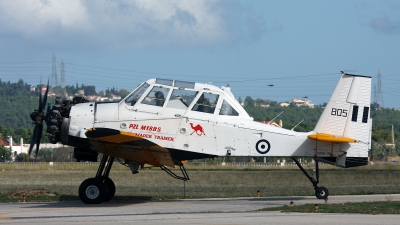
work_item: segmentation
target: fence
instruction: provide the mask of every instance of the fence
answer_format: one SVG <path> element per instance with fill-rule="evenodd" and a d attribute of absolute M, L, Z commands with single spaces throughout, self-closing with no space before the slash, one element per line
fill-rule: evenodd
<path fill-rule="evenodd" d="M 278 163 L 269 162 L 265 163 L 253 162 L 239 162 L 221 163 L 217 163 L 211 162 L 213 163 L 205 162 L 189 162 L 185 165 L 190 166 L 210 166 L 233 167 L 280 167 L 287 166 L 292 167 L 292 166 L 296 167 L 297 166 L 294 162 Z M 84 166 L 86 165 L 91 166 L 95 166 L 99 165 L 99 162 L 0 162 L 0 165 L 55 165 L 80 165 Z M 301 163 L 302 166 L 313 166 L 316 164 L 312 162 L 308 162 L 306 163 Z M 319 163 L 322 165 L 325 163 Z"/>
<path fill-rule="evenodd" d="M 99 165 L 99 162 L 0 162 L 0 165 L 89 165 L 87 166 Z"/>

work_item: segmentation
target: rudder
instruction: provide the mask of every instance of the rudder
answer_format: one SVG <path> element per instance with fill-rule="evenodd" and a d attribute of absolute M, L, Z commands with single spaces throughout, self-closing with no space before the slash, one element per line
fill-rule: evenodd
<path fill-rule="evenodd" d="M 371 85 L 371 77 L 358 75 L 347 74 L 343 73 L 313 132 L 320 134 L 332 135 L 332 138 L 324 141 L 319 141 L 317 137 L 312 139 L 316 139 L 316 157 L 322 161 L 339 166 L 346 167 L 350 167 L 364 165 L 368 164 L 368 150 L 370 149 L 372 121 L 370 117 Z M 329 157 L 319 157 L 321 151 L 325 152 L 329 151 Z M 344 139 L 354 140 L 352 141 L 342 141 Z M 338 137 L 344 138 L 340 141 Z"/>

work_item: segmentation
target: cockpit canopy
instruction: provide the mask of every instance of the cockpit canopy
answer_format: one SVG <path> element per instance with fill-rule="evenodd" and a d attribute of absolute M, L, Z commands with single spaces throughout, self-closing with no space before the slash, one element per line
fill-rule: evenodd
<path fill-rule="evenodd" d="M 143 83 L 124 99 L 121 103 L 127 105 L 127 107 L 138 107 L 139 104 L 157 107 L 169 108 L 170 109 L 187 110 L 200 112 L 210 114 L 218 113 L 218 115 L 229 116 L 238 116 L 250 118 L 243 108 L 235 99 L 230 91 L 230 89 L 225 87 L 219 88 L 213 85 L 182 81 L 162 79 L 157 78 L 155 79 L 151 79 Z"/>

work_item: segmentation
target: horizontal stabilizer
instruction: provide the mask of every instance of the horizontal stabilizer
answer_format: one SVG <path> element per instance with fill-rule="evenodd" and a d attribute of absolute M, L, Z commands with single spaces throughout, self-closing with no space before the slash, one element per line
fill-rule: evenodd
<path fill-rule="evenodd" d="M 308 136 L 308 138 L 312 139 L 312 140 L 328 142 L 340 143 L 344 143 L 357 142 L 357 140 L 351 138 L 340 136 L 332 135 L 334 134 L 317 133 L 318 134 L 313 134 Z"/>

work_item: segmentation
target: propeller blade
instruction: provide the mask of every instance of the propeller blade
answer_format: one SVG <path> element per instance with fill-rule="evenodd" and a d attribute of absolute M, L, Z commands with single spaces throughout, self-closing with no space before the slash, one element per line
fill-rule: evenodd
<path fill-rule="evenodd" d="M 39 97 L 39 103 L 38 112 L 41 112 L 42 110 L 42 95 L 40 90 Z"/>
<path fill-rule="evenodd" d="M 36 140 L 36 144 L 35 159 L 36 159 L 38 154 L 40 143 L 42 135 L 43 128 L 43 124 L 37 124 L 39 125 L 38 136 Z"/>
<path fill-rule="evenodd" d="M 40 90 L 39 99 L 39 108 L 37 112 L 36 110 L 30 115 L 31 119 L 34 121 L 35 126 L 30 145 L 28 153 L 28 161 L 29 161 L 35 144 L 36 144 L 35 157 L 36 158 L 38 154 L 43 129 L 44 111 L 45 108 L 47 103 L 47 97 L 49 90 L 49 79 L 48 81 L 46 89 L 44 96 L 42 101 L 42 95 Z"/>
<path fill-rule="evenodd" d="M 34 130 L 31 141 L 28 153 L 28 160 L 29 160 L 34 146 L 37 142 L 38 137 L 39 133 L 39 129 L 42 128 L 38 125 L 40 124 L 36 124 Z"/>
<path fill-rule="evenodd" d="M 41 109 L 44 110 L 46 106 L 47 102 L 47 98 L 49 90 L 49 79 L 48 81 L 45 94 L 44 95 L 43 102 L 40 103 L 42 104 L 41 107 L 42 105 Z M 40 109 L 39 112 L 41 112 Z"/>

